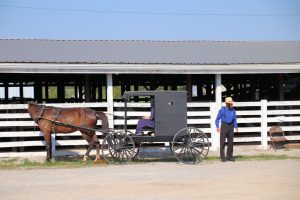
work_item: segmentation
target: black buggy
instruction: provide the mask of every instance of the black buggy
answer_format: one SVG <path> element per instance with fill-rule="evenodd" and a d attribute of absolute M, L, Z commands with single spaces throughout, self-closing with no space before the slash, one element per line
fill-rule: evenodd
<path fill-rule="evenodd" d="M 125 121 L 124 130 L 120 131 L 113 131 L 104 138 L 102 145 L 102 154 L 106 161 L 110 163 L 126 163 L 135 157 L 139 151 L 140 144 L 144 142 L 170 142 L 170 148 L 175 157 L 181 162 L 188 164 L 195 164 L 200 162 L 207 157 L 210 145 L 206 134 L 197 128 L 193 127 L 187 127 L 187 93 L 183 91 L 136 91 L 134 92 L 125 92 L 123 95 L 125 112 L 124 117 Z M 127 103 L 141 97 L 147 97 L 154 100 L 154 108 L 155 112 L 154 123 L 154 129 L 149 129 L 145 126 L 144 135 L 136 135 L 132 132 L 128 130 L 128 126 L 127 122 L 128 116 L 128 110 Z"/>

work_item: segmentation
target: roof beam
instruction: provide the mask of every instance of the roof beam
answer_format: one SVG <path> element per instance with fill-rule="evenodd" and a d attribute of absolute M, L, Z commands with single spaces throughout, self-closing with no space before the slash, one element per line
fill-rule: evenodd
<path fill-rule="evenodd" d="M 181 65 L 159 64 L 63 64 L 41 63 L 0 63 L 0 73 L 47 73 L 51 74 L 53 73 L 57 74 L 58 73 L 65 74 L 63 73 L 74 74 L 145 74 L 253 74 L 276 73 L 300 73 L 300 63 L 292 64 L 245 64 L 223 65 Z"/>

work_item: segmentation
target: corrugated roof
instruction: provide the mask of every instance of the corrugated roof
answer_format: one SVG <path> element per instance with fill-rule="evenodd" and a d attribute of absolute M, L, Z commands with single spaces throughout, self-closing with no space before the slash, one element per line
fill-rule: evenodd
<path fill-rule="evenodd" d="M 300 63 L 300 41 L 205 41 L 159 41 L 137 40 L 50 40 L 0 39 L 0 63 L 23 63 L 79 63 L 120 64 L 215 64 L 263 64 L 286 63 Z"/>

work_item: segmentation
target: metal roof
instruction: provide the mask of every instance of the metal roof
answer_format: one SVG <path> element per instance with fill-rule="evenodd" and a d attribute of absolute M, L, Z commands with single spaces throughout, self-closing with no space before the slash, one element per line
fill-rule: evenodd
<path fill-rule="evenodd" d="M 300 63 L 300 41 L 158 41 L 136 40 L 52 40 L 0 39 L 0 63 L 65 63 L 82 64 L 86 63 L 93 64 L 164 64 L 195 65 L 238 64 L 283 64 Z"/>

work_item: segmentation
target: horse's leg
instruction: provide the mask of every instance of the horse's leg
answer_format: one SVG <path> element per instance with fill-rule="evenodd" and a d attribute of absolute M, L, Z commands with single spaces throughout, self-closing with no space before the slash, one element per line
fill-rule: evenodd
<path fill-rule="evenodd" d="M 94 161 L 95 162 L 99 160 L 100 160 L 100 142 L 95 132 L 94 131 L 93 137 L 93 141 L 96 147 L 96 157 Z"/>
<path fill-rule="evenodd" d="M 89 146 L 87 151 L 84 156 L 83 161 L 87 161 L 87 159 L 89 155 L 89 154 L 92 149 L 94 145 L 94 141 L 93 143 L 92 138 L 88 133 L 81 131 L 83 138 L 88 142 Z"/>
<path fill-rule="evenodd" d="M 44 138 L 46 145 L 46 153 L 47 151 L 46 161 L 47 161 L 49 162 L 52 158 L 52 152 L 51 137 L 51 132 L 44 132 L 43 135 L 44 133 Z"/>

